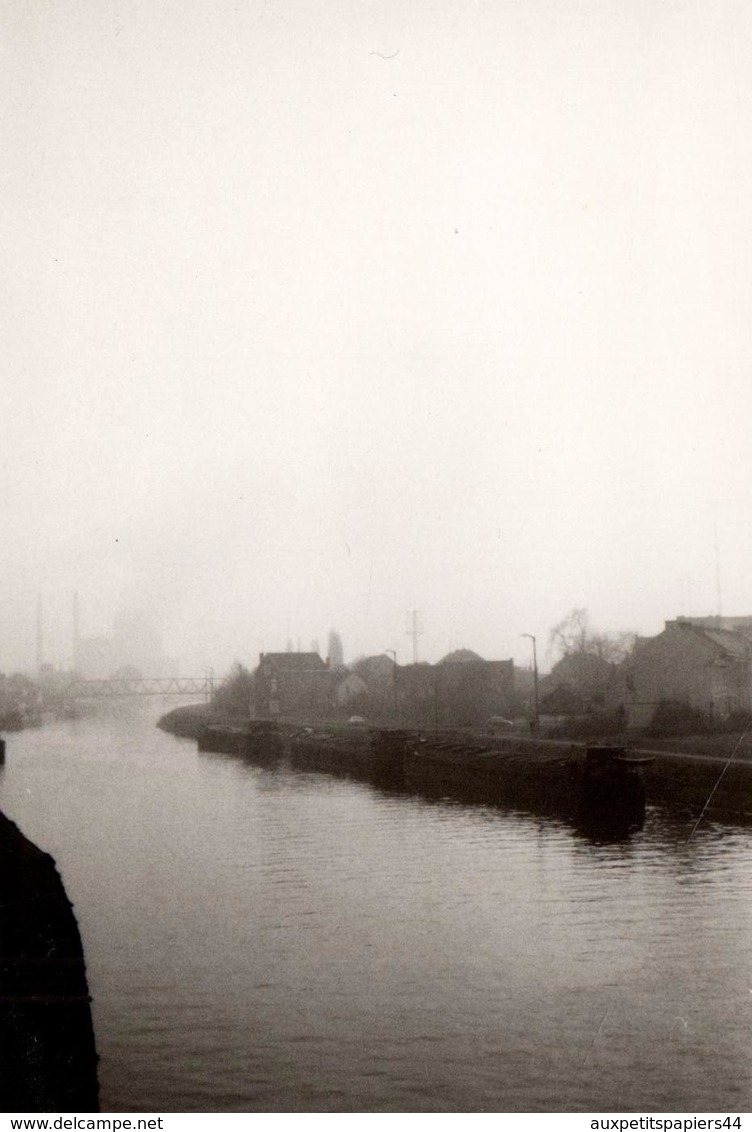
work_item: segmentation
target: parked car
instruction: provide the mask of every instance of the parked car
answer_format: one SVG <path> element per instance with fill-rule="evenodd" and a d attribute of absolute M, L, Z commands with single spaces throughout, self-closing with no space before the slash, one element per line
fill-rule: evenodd
<path fill-rule="evenodd" d="M 491 716 L 486 723 L 486 728 L 489 735 L 497 735 L 512 731 L 516 728 L 513 721 L 500 716 Z"/>

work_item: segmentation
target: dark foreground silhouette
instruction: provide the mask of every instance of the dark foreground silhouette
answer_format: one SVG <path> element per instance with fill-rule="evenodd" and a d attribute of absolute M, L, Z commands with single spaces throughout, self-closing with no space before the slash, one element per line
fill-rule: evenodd
<path fill-rule="evenodd" d="M 83 951 L 75 916 L 52 858 L 28 841 L 12 822 L 0 813 L 0 1110 L 7 1112 L 94 1112 L 98 1110 L 97 1061 Z"/>

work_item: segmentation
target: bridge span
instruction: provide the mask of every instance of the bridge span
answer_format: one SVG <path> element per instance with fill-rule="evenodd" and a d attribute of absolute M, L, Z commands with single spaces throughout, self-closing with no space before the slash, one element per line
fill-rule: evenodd
<path fill-rule="evenodd" d="M 224 682 L 211 675 L 200 677 L 122 678 L 100 679 L 76 679 L 64 688 L 65 698 L 81 700 L 85 699 L 96 700 L 140 696 L 204 696 L 209 700 L 217 687 Z"/>

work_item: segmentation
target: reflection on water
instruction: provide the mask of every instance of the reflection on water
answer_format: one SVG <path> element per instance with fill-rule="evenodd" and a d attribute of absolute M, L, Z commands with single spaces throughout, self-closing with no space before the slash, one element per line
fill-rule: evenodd
<path fill-rule="evenodd" d="M 289 770 L 258 768 L 233 757 L 198 754 L 195 747 L 144 724 L 73 723 L 14 736 L 0 788 L 0 804 L 27 834 L 56 857 L 81 925 L 95 1005 L 103 1110 L 464 1111 L 750 1110 L 752 1097 L 749 1051 L 752 992 L 750 909 L 752 838 L 744 828 L 702 826 L 689 841 L 691 822 L 651 809 L 643 829 L 618 842 L 588 836 L 561 823 L 494 808 L 390 794 L 356 782 Z"/>

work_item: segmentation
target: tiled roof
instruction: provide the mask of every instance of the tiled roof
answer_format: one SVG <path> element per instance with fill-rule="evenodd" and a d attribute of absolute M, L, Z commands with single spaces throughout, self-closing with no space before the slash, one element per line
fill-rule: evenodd
<path fill-rule="evenodd" d="M 716 646 L 735 659 L 744 659 L 752 653 L 752 640 L 744 633 L 734 630 L 697 628 L 699 632 Z"/>
<path fill-rule="evenodd" d="M 352 666 L 352 670 L 361 675 L 365 674 L 366 678 L 391 678 L 394 667 L 394 662 L 391 657 L 384 654 L 379 654 L 374 656 L 364 657 L 355 662 Z"/>
<path fill-rule="evenodd" d="M 438 663 L 444 665 L 444 664 L 467 663 L 485 663 L 482 657 L 473 651 L 468 649 L 458 649 L 444 656 Z"/>

